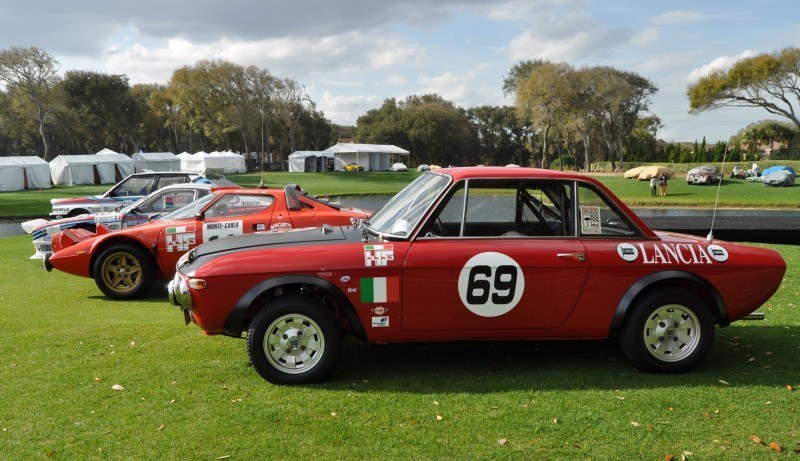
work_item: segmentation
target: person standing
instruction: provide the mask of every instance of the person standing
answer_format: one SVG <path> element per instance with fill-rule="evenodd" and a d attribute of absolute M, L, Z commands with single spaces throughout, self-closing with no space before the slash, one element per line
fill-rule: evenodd
<path fill-rule="evenodd" d="M 656 196 L 656 187 L 657 181 L 655 176 L 653 176 L 650 181 L 651 195 L 652 196 Z"/>
<path fill-rule="evenodd" d="M 667 178 L 665 174 L 660 175 L 660 195 L 662 196 L 666 196 L 667 194 Z"/>

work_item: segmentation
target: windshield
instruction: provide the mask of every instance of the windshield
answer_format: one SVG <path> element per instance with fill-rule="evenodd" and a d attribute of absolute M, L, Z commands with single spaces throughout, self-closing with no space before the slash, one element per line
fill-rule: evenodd
<path fill-rule="evenodd" d="M 368 229 L 376 233 L 398 236 L 408 236 L 417 225 L 425 213 L 450 182 L 450 177 L 437 174 L 425 173 L 407 186 L 396 195 L 383 207 L 378 211 L 365 223 Z"/>
<path fill-rule="evenodd" d="M 209 202 L 217 197 L 217 194 L 211 193 L 183 207 L 166 214 L 160 216 L 159 219 L 164 220 L 186 219 L 193 217 L 205 207 Z"/>
<path fill-rule="evenodd" d="M 118 211 L 121 213 L 127 214 L 133 212 L 131 211 L 137 208 L 145 202 L 146 202 L 149 196 L 141 199 L 122 208 Z"/>

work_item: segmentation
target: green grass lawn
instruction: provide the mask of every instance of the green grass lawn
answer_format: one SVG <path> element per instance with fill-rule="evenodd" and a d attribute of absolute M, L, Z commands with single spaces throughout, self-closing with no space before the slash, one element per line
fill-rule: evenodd
<path fill-rule="evenodd" d="M 800 208 L 800 187 L 769 188 L 757 183 L 740 180 L 725 179 L 721 187 L 709 186 L 689 186 L 682 177 L 669 181 L 667 197 L 651 197 L 648 181 L 624 180 L 621 175 L 597 175 L 597 179 L 604 183 L 630 206 L 639 207 L 713 207 L 719 190 L 719 206 L 725 208 Z M 334 196 L 368 194 L 394 194 L 419 175 L 415 172 L 347 172 L 301 173 L 269 172 L 229 175 L 229 179 L 245 187 L 256 187 L 262 179 L 266 185 L 281 187 L 288 183 L 298 184 L 312 194 Z M 112 186 L 80 186 L 72 187 L 56 186 L 51 189 L 0 193 L 0 218 L 21 218 L 46 217 L 51 210 L 49 199 L 101 194 Z"/>
<path fill-rule="evenodd" d="M 800 314 L 798 310 L 800 246 L 771 245 L 786 257 L 789 268 L 781 289 L 762 309 L 768 317 L 764 322 L 738 323 L 718 331 L 711 353 L 700 367 L 690 374 L 671 376 L 645 374 L 634 371 L 611 342 L 494 342 L 392 345 L 365 349 L 347 342 L 330 381 L 312 386 L 285 387 L 268 384 L 249 366 L 244 341 L 221 337 L 204 337 L 195 325 L 184 326 L 180 312 L 166 302 L 163 290 L 155 290 L 150 298 L 134 302 L 116 302 L 103 298 L 92 280 L 42 270 L 40 262 L 27 259 L 31 252 L 30 236 L 0 238 L 0 431 L 1 459 L 208 459 L 373 459 L 664 459 L 669 454 L 690 459 L 797 459 L 800 446 L 800 381 Z M 782 456 L 767 446 L 771 441 L 781 445 Z"/>

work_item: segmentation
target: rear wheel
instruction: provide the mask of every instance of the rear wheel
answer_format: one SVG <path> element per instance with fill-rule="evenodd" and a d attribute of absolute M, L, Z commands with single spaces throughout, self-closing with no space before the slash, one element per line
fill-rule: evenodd
<path fill-rule="evenodd" d="M 619 343 L 623 353 L 633 365 L 643 371 L 662 373 L 678 373 L 687 372 L 696 367 L 708 351 L 713 340 L 714 332 L 714 320 L 708 307 L 702 299 L 690 292 L 674 288 L 655 289 L 643 297 L 637 304 L 627 318 L 622 330 Z"/>
<path fill-rule="evenodd" d="M 247 335 L 247 349 L 251 362 L 257 371 L 265 380 L 277 384 L 298 384 L 318 381 L 326 377 L 335 364 L 341 341 L 341 331 L 332 314 L 319 299 L 305 295 L 284 295 L 269 302 L 252 320 Z"/>
<path fill-rule="evenodd" d="M 104 294 L 115 299 L 132 299 L 140 296 L 148 290 L 152 284 L 154 276 L 154 269 L 151 258 L 145 251 L 135 246 L 127 244 L 117 244 L 104 249 L 95 261 L 93 273 L 96 284 Z"/>

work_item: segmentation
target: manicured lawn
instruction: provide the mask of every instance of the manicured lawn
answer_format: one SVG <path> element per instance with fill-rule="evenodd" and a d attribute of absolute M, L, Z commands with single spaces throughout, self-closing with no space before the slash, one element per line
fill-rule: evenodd
<path fill-rule="evenodd" d="M 92 281 L 57 272 L 46 273 L 39 262 L 26 259 L 31 253 L 30 236 L 0 238 L 0 448 L 3 459 L 237 459 L 390 459 L 664 459 L 668 455 L 693 459 L 796 459 L 800 444 L 800 334 L 799 291 L 800 246 L 771 245 L 783 253 L 789 268 L 783 285 L 763 309 L 768 319 L 719 329 L 708 359 L 691 374 L 671 376 L 645 374 L 634 371 L 611 342 L 497 342 L 393 345 L 365 349 L 347 342 L 331 380 L 314 386 L 285 387 L 266 384 L 248 364 L 244 341 L 221 337 L 204 337 L 196 326 L 184 326 L 179 311 L 167 303 L 162 290 L 155 290 L 150 298 L 134 302 L 114 302 L 102 297 Z M 771 442 L 781 445 L 782 455 L 768 448 Z"/>
<path fill-rule="evenodd" d="M 772 188 L 756 183 L 739 180 L 725 179 L 721 187 L 709 186 L 689 186 L 682 177 L 669 181 L 667 197 L 651 197 L 648 181 L 625 180 L 619 175 L 598 175 L 597 177 L 629 205 L 636 207 L 713 207 L 719 190 L 719 206 L 725 208 L 800 208 L 800 187 Z M 394 194 L 419 175 L 415 172 L 346 172 L 300 173 L 269 172 L 227 176 L 233 181 L 245 187 L 257 187 L 262 179 L 267 186 L 280 187 L 288 183 L 297 184 L 312 194 L 333 196 L 371 194 Z M 0 218 L 17 218 L 46 217 L 51 209 L 49 200 L 53 198 L 103 194 L 111 185 L 67 187 L 58 186 L 42 191 L 0 192 Z"/>

